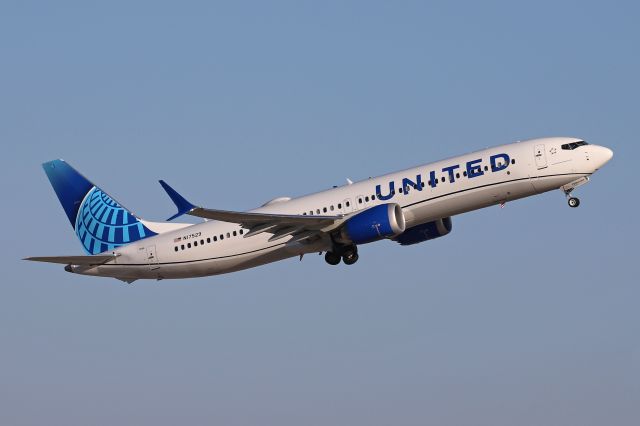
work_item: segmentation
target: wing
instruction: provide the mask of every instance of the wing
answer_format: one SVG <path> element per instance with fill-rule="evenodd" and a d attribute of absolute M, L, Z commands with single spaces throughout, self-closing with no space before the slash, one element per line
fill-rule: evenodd
<path fill-rule="evenodd" d="M 93 255 L 89 256 L 60 256 L 38 257 L 29 257 L 22 260 L 45 262 L 52 263 L 91 266 L 101 265 L 117 257 L 113 255 Z"/>
<path fill-rule="evenodd" d="M 239 212 L 210 209 L 194 206 L 165 182 L 160 180 L 161 185 L 178 208 L 178 213 L 168 219 L 171 220 L 181 215 L 186 214 L 207 219 L 216 220 L 238 224 L 248 229 L 248 233 L 244 234 L 245 238 L 265 232 L 274 234 L 268 241 L 273 241 L 293 235 L 293 241 L 301 241 L 330 231 L 340 226 L 345 219 L 345 215 L 329 216 L 316 216 L 277 214 L 246 212 Z"/>

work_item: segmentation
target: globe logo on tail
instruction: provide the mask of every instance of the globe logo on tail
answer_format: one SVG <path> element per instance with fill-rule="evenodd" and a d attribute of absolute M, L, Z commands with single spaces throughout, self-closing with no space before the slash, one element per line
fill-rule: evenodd
<path fill-rule="evenodd" d="M 139 219 L 131 214 L 105 193 L 98 188 L 94 186 L 87 194 L 81 204 L 76 217 L 75 230 L 87 254 L 96 254 L 115 249 L 115 248 L 156 234 L 143 225 Z"/>

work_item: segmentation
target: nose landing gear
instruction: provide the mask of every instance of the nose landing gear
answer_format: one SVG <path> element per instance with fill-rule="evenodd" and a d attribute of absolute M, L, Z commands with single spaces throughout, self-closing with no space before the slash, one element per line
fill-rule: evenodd
<path fill-rule="evenodd" d="M 567 198 L 568 205 L 572 208 L 577 208 L 580 204 L 580 200 L 576 197 L 571 196 L 572 191 L 578 187 L 583 185 L 589 182 L 589 176 L 584 176 L 580 178 L 565 185 L 560 188 L 563 192 Z"/>
<path fill-rule="evenodd" d="M 577 197 L 573 197 L 570 195 L 574 188 L 571 188 L 567 189 L 563 189 L 563 193 L 564 191 L 566 198 L 567 196 L 567 202 L 570 208 L 576 208 L 580 205 L 580 201 Z"/>
<path fill-rule="evenodd" d="M 574 197 L 569 197 L 568 199 L 568 203 L 569 207 L 573 208 L 577 208 L 580 204 L 580 200 L 578 198 Z"/>

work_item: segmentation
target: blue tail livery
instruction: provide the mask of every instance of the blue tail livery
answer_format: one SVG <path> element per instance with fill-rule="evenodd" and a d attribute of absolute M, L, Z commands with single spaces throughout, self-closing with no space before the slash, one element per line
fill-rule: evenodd
<path fill-rule="evenodd" d="M 84 249 L 87 254 L 98 254 L 157 234 L 146 227 L 140 219 L 124 208 L 108 195 L 88 180 L 63 160 L 52 160 L 42 165 Z"/>

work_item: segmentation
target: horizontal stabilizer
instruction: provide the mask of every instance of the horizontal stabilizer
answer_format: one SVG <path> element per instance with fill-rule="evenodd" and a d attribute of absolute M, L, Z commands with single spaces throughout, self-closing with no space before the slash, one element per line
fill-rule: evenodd
<path fill-rule="evenodd" d="M 104 264 L 111 260 L 115 259 L 118 256 L 110 255 L 95 255 L 91 256 L 59 256 L 37 257 L 29 257 L 22 260 L 24 260 L 53 263 L 89 266 Z"/>

